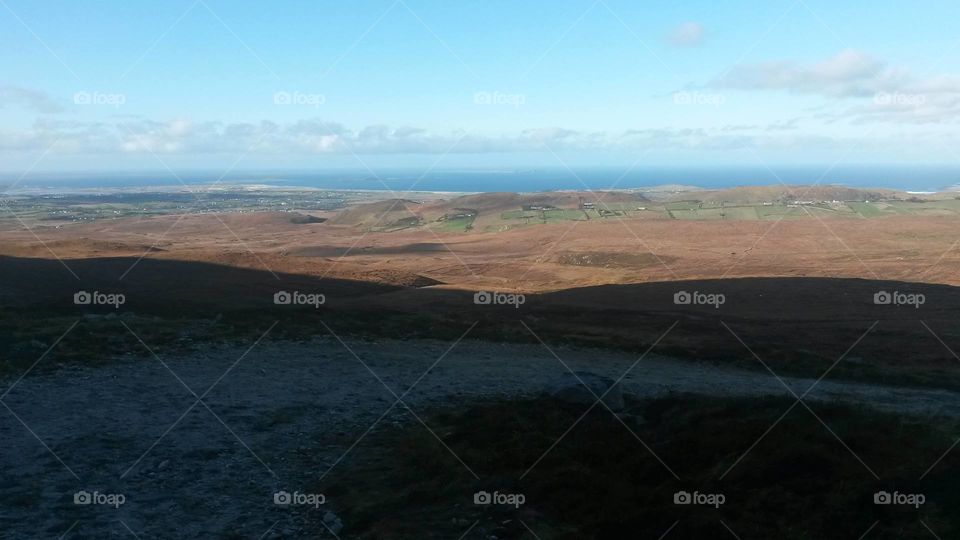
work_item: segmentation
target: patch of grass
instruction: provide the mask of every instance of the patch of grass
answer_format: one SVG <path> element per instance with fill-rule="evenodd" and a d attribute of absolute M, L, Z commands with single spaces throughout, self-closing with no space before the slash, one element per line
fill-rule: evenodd
<path fill-rule="evenodd" d="M 861 216 L 865 218 L 877 217 L 883 215 L 882 211 L 874 205 L 870 203 L 860 202 L 849 202 L 848 205 Z"/>
<path fill-rule="evenodd" d="M 505 220 L 516 219 L 534 219 L 540 217 L 540 211 L 532 211 L 516 210 L 514 211 L 509 211 L 501 213 L 501 219 Z"/>
<path fill-rule="evenodd" d="M 658 538 L 672 527 L 673 538 L 723 538 L 732 530 L 744 538 L 857 538 L 872 528 L 870 538 L 930 538 L 922 520 L 943 539 L 960 535 L 960 517 L 953 510 L 960 497 L 954 487 L 960 476 L 960 456 L 948 455 L 921 480 L 917 480 L 953 444 L 952 426 L 927 424 L 887 414 L 834 405 L 810 406 L 830 431 L 805 408 L 785 399 L 724 399 L 685 395 L 632 403 L 621 421 L 599 406 L 589 412 L 545 398 L 484 404 L 422 416 L 443 444 L 419 423 L 374 434 L 319 487 L 346 523 L 345 538 L 459 538 L 476 522 L 465 538 L 535 539 L 541 539 Z M 921 507 L 875 505 L 874 492 L 924 493 L 927 502 Z M 524 494 L 523 506 L 474 505 L 473 494 L 480 491 Z M 726 502 L 721 507 L 673 504 L 677 491 L 723 494 Z"/>
<path fill-rule="evenodd" d="M 676 219 L 699 220 L 754 220 L 758 218 L 756 212 L 752 206 L 731 206 L 729 207 L 714 207 L 686 210 L 682 209 L 672 210 L 671 213 Z"/>
<path fill-rule="evenodd" d="M 583 211 L 578 209 L 555 209 L 551 210 L 547 210 L 543 212 L 544 217 L 547 222 L 575 220 L 586 220 L 587 218 Z"/>
<path fill-rule="evenodd" d="M 700 201 L 677 201 L 666 203 L 665 207 L 668 211 L 681 210 L 694 210 L 701 207 L 702 205 Z"/>
<path fill-rule="evenodd" d="M 756 213 L 760 219 L 776 219 L 806 216 L 805 212 L 800 207 L 789 207 L 778 203 L 777 205 L 761 206 L 756 207 Z"/>
<path fill-rule="evenodd" d="M 756 207 L 752 206 L 730 206 L 723 209 L 724 216 L 723 219 L 732 220 L 754 220 L 758 219 Z"/>
<path fill-rule="evenodd" d="M 459 218 L 449 219 L 442 221 L 439 228 L 443 231 L 450 232 L 465 232 L 471 230 L 475 217 L 463 217 Z"/>

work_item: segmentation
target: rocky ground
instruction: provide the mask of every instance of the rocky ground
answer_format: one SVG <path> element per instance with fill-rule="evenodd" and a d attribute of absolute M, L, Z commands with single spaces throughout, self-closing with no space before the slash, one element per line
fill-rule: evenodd
<path fill-rule="evenodd" d="M 105 367 L 45 370 L 42 365 L 18 381 L 15 376 L 3 381 L 0 414 L 0 527 L 4 538 L 282 538 L 306 536 L 305 520 L 339 510 L 332 497 L 319 507 L 274 504 L 277 492 L 310 494 L 328 469 L 347 465 L 356 441 L 371 425 L 386 426 L 416 421 L 427 409 L 484 398 L 537 394 L 562 379 L 568 368 L 617 379 L 636 362 L 636 356 L 588 349 L 558 348 L 552 352 L 542 346 L 463 341 L 450 349 L 450 343 L 435 341 L 342 342 L 331 338 L 304 343 L 265 341 L 250 349 L 225 346 L 182 357 L 122 357 Z M 960 417 L 960 395 L 954 392 L 820 381 L 786 378 L 782 382 L 767 371 L 746 372 L 650 355 L 635 365 L 624 379 L 624 394 L 651 398 L 675 391 L 721 395 L 790 395 L 784 384 L 809 400 L 840 400 L 904 414 Z M 110 504 L 75 504 L 75 494 L 82 490 Z M 329 538 L 341 529 L 331 513 Z"/>

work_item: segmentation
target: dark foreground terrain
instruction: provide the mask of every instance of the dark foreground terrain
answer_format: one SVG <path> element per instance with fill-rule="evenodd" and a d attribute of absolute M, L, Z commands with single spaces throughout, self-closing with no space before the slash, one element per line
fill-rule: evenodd
<path fill-rule="evenodd" d="M 70 259 L 68 272 L 58 260 L 5 256 L 0 261 L 1 459 L 0 524 L 6 537 L 275 538 L 725 538 L 949 538 L 960 534 L 955 518 L 956 422 L 960 415 L 960 360 L 957 355 L 960 290 L 947 285 L 832 278 L 751 278 L 603 285 L 527 294 L 521 304 L 493 305 L 475 302 L 476 291 L 448 288 L 428 279 L 384 283 L 265 271 L 219 263 L 131 257 Z M 580 399 L 551 395 L 572 372 L 607 382 Z M 75 303 L 75 294 L 123 294 L 117 306 Z M 317 305 L 275 303 L 280 292 L 325 295 Z M 676 303 L 682 292 L 723 296 L 715 305 Z M 924 301 L 915 305 L 877 304 L 874 297 L 884 291 Z M 621 406 L 598 401 L 611 381 L 625 396 Z"/>
<path fill-rule="evenodd" d="M 465 328 L 463 340 L 357 340 L 333 334 L 307 341 L 261 340 L 238 346 L 204 346 L 183 354 L 152 350 L 157 355 L 108 357 L 98 365 L 41 368 L 4 379 L 0 491 L 0 522 L 5 538 L 92 538 L 136 536 L 142 538 L 501 538 L 658 538 L 670 529 L 677 538 L 722 538 L 726 526 L 742 537 L 857 538 L 876 521 L 876 538 L 923 538 L 924 523 L 947 539 L 955 532 L 956 455 L 951 452 L 960 415 L 960 392 L 788 377 L 680 360 L 652 352 L 644 356 L 576 347 L 494 343 L 473 339 Z M 589 380 L 617 381 L 621 399 L 581 392 L 552 395 L 557 388 L 577 388 L 572 372 Z M 874 505 L 875 492 L 923 494 L 926 502 L 918 507 Z M 721 508 L 673 504 L 680 491 L 724 495 Z M 474 504 L 474 495 L 481 492 L 524 496 L 520 507 Z M 122 496 L 122 504 L 75 504 L 81 493 Z M 129 334 L 138 336 L 143 327 L 114 318 Z M 295 504 L 276 504 L 285 493 L 297 498 Z"/>
<path fill-rule="evenodd" d="M 344 334 L 360 337 L 456 339 L 467 326 L 477 323 L 470 336 L 493 341 L 572 344 L 641 353 L 656 343 L 658 352 L 684 358 L 793 375 L 818 377 L 828 371 L 832 378 L 960 389 L 960 333 L 954 321 L 960 320 L 960 288 L 946 285 L 855 279 L 819 278 L 748 278 L 594 286 L 526 295 L 521 305 L 476 305 L 473 292 L 424 284 L 394 285 L 299 274 L 284 274 L 204 262 L 125 258 L 103 258 L 70 260 L 75 277 L 54 259 L 0 257 L 0 350 L 3 360 L 0 370 L 22 371 L 56 342 L 42 367 L 70 361 L 95 362 L 110 354 L 147 354 L 137 341 L 115 318 L 137 327 L 141 337 L 157 350 L 189 350 L 212 343 L 245 343 L 257 338 L 268 326 L 278 323 L 266 338 L 306 339 L 326 333 L 325 324 Z M 118 307 L 74 304 L 77 291 L 125 294 L 125 303 Z M 325 295 L 322 305 L 276 305 L 274 295 L 280 291 Z M 674 296 L 681 292 L 723 295 L 721 305 L 677 305 Z M 875 296 L 881 292 L 923 297 L 922 305 L 876 305 Z"/>
<path fill-rule="evenodd" d="M 955 508 L 960 464 L 956 455 L 937 461 L 954 438 L 954 422 L 935 424 L 834 404 L 794 408 L 792 399 L 730 399 L 681 394 L 668 397 L 632 402 L 625 412 L 615 414 L 598 407 L 588 412 L 547 399 L 493 402 L 429 417 L 435 431 L 442 434 L 448 450 L 419 425 L 378 434 L 369 444 L 396 450 L 383 454 L 369 452 L 354 465 L 336 472 L 326 489 L 349 509 L 344 514 L 358 538 L 488 538 L 549 539 L 604 538 L 954 538 L 960 531 Z M 876 504 L 883 493 L 923 495 L 923 503 L 915 506 Z M 523 496 L 497 504 L 474 504 L 477 492 Z M 749 451 L 743 447 L 745 441 L 757 441 Z"/>

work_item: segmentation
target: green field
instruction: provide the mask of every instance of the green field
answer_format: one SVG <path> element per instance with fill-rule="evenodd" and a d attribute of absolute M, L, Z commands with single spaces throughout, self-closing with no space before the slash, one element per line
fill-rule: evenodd
<path fill-rule="evenodd" d="M 541 217 L 539 211 L 513 210 L 515 211 L 510 211 L 501 213 L 501 219 L 507 220 L 516 219 L 536 219 Z"/>
<path fill-rule="evenodd" d="M 759 219 L 775 219 L 798 218 L 809 217 L 804 209 L 799 207 L 792 207 L 783 205 L 761 206 L 754 207 Z"/>
<path fill-rule="evenodd" d="M 880 203 L 870 203 L 885 206 L 884 211 L 892 213 L 914 215 L 947 215 L 956 213 L 960 213 L 960 200 L 954 199 L 924 202 L 904 201 L 884 201 Z"/>
<path fill-rule="evenodd" d="M 665 205 L 666 210 L 670 211 L 679 210 L 695 210 L 701 207 L 701 203 L 697 201 L 679 201 L 675 202 L 670 202 Z"/>
<path fill-rule="evenodd" d="M 534 223 L 548 223 L 561 221 L 580 220 L 584 220 L 588 219 L 584 211 L 577 209 L 561 209 L 559 208 L 541 211 L 528 211 L 522 210 L 510 211 L 501 213 L 501 219 L 508 220 L 523 220 Z M 599 217 L 594 211 L 592 217 Z"/>
<path fill-rule="evenodd" d="M 865 218 L 877 217 L 883 214 L 883 212 L 873 204 L 865 202 L 851 202 L 847 205 L 852 208 L 856 213 Z"/>
<path fill-rule="evenodd" d="M 822 202 L 813 204 L 761 203 L 736 204 L 690 200 L 661 203 L 653 202 L 601 204 L 598 208 L 584 210 L 569 208 L 560 208 L 543 211 L 514 210 L 501 213 L 500 218 L 508 223 L 505 228 L 511 228 L 519 224 L 528 225 L 576 220 L 620 219 L 643 216 L 692 221 L 805 219 L 842 217 L 874 219 L 900 215 L 935 216 L 960 214 L 960 198 L 928 201 L 914 200 L 891 200 L 864 202 Z M 601 216 L 601 209 L 612 212 Z"/>
<path fill-rule="evenodd" d="M 471 230 L 475 217 L 464 217 L 445 220 L 441 222 L 440 230 L 447 232 L 465 232 Z"/>
<path fill-rule="evenodd" d="M 650 206 L 641 202 L 635 202 L 631 203 L 627 202 L 612 202 L 610 203 L 602 202 L 596 205 L 597 208 L 618 212 L 631 212 L 636 210 L 641 207 L 650 208 Z"/>
<path fill-rule="evenodd" d="M 873 218 L 900 215 L 951 215 L 960 214 L 960 200 L 949 199 L 947 200 L 925 201 L 901 201 L 897 200 L 870 202 L 854 202 L 846 203 L 852 210 L 862 217 L 867 218 Z"/>
<path fill-rule="evenodd" d="M 578 209 L 555 209 L 551 210 L 547 210 L 543 212 L 545 220 L 549 222 L 575 220 L 586 220 L 587 218 L 584 212 Z"/>
<path fill-rule="evenodd" d="M 693 209 L 683 208 L 671 209 L 668 214 L 675 219 L 686 220 L 754 220 L 758 219 L 757 209 L 753 206 L 730 206 L 726 207 L 710 206 L 711 207 L 697 208 Z"/>
<path fill-rule="evenodd" d="M 612 211 L 616 214 L 601 215 L 600 209 L 554 209 L 541 212 L 519 210 L 503 212 L 500 217 L 504 220 L 524 220 L 525 224 L 548 223 L 562 221 L 629 217 L 652 213 L 669 219 L 706 221 L 715 220 L 767 220 L 842 217 L 878 218 L 900 215 L 949 215 L 960 214 L 960 199 L 931 201 L 903 201 L 899 200 L 867 202 L 824 203 L 799 205 L 782 203 L 770 204 L 723 204 L 718 202 L 682 201 L 663 203 L 648 203 L 641 212 L 634 203 L 617 203 L 602 205 L 602 209 Z"/>

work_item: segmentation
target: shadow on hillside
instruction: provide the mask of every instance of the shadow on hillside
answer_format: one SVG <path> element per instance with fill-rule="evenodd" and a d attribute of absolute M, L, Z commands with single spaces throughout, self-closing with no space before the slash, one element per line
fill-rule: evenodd
<path fill-rule="evenodd" d="M 144 258 L 127 274 L 136 257 L 67 260 L 76 278 L 56 259 L 0 257 L 0 304 L 22 329 L 32 319 L 111 313 L 181 320 L 223 318 L 238 326 L 257 328 L 279 320 L 280 335 L 298 337 L 327 334 L 326 324 L 344 334 L 370 337 L 456 339 L 475 322 L 468 338 L 537 343 L 589 345 L 643 352 L 656 343 L 655 352 L 702 361 L 731 363 L 759 370 L 771 365 L 777 372 L 819 376 L 829 370 L 834 377 L 871 378 L 879 368 L 884 378 L 931 385 L 960 385 L 960 360 L 952 352 L 960 349 L 960 288 L 941 285 L 835 278 L 748 278 L 594 286 L 526 296 L 522 304 L 476 304 L 474 291 L 404 287 L 315 276 L 287 274 L 210 263 Z M 119 307 L 75 305 L 73 295 L 79 291 L 125 294 L 125 304 Z M 324 305 L 276 305 L 273 299 L 278 291 L 324 295 Z M 876 295 L 893 297 L 892 304 L 876 304 Z M 690 305 L 676 302 L 689 294 Z"/>

